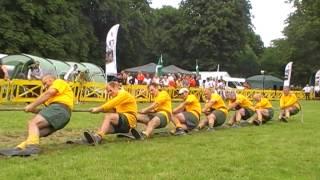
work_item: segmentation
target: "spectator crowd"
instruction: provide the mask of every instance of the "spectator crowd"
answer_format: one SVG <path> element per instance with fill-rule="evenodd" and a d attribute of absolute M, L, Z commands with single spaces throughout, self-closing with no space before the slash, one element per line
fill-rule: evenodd
<path fill-rule="evenodd" d="M 199 75 L 189 74 L 179 74 L 181 73 L 173 74 L 174 73 L 164 74 L 158 77 L 156 74 L 144 73 L 140 72 L 136 73 L 128 73 L 124 71 L 122 71 L 122 72 L 118 74 L 116 78 L 118 82 L 119 82 L 123 85 L 150 85 L 151 83 L 155 83 L 160 85 L 161 87 L 176 88 L 189 88 L 196 87 L 211 88 L 224 89 L 225 87 L 225 82 L 222 80 L 220 80 L 212 78 L 208 78 L 204 80 L 203 81 Z"/>

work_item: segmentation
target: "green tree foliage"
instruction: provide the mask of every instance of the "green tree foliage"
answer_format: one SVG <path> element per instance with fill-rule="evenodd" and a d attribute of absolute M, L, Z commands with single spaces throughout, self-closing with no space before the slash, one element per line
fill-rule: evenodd
<path fill-rule="evenodd" d="M 265 49 L 264 52 L 261 57 L 259 62 L 260 64 L 262 69 L 263 69 L 269 74 L 276 76 L 282 79 L 284 75 L 284 71 L 286 64 L 290 61 L 290 57 L 292 52 L 289 45 L 287 41 L 283 39 L 277 39 L 279 40 L 275 40 L 272 42 L 272 46 Z"/>
<path fill-rule="evenodd" d="M 238 67 L 238 60 L 240 51 L 244 49 L 247 43 L 247 36 L 250 29 L 250 9 L 251 7 L 247 0 L 234 0 L 230 1 L 212 0 L 187 0 L 182 3 L 181 10 L 183 12 L 185 24 L 184 25 L 184 36 L 185 46 L 184 46 L 187 56 L 188 61 L 196 59 L 199 59 L 200 69 L 213 70 L 211 68 L 216 67 L 216 64 L 223 64 L 222 67 L 226 70 L 241 70 Z"/>
<path fill-rule="evenodd" d="M 148 43 L 150 34 L 152 34 L 151 29 L 149 26 L 152 16 L 152 10 L 149 6 L 149 2 L 145 0 L 124 0 L 120 1 L 86 0 L 84 4 L 83 12 L 91 19 L 91 25 L 95 29 L 95 34 L 98 39 L 97 49 L 95 54 L 97 58 L 94 61 L 99 64 L 103 64 L 105 48 L 106 35 L 109 29 L 115 24 L 120 24 L 120 28 L 118 34 L 117 52 L 118 60 L 121 69 L 136 65 L 143 64 L 145 59 L 148 55 Z"/>
<path fill-rule="evenodd" d="M 0 5 L 0 48 L 3 53 L 26 53 L 63 60 L 84 61 L 90 61 L 103 66 L 105 53 L 105 40 L 108 30 L 115 24 L 120 24 L 120 28 L 118 33 L 117 54 L 119 69 L 140 65 L 151 62 L 156 62 L 160 55 L 163 54 L 164 65 L 174 64 L 190 70 L 195 70 L 196 58 L 199 62 L 199 70 L 214 70 L 219 63 L 221 68 L 235 74 L 246 76 L 257 72 L 252 69 L 259 69 L 257 59 L 261 56 L 263 49 L 263 44 L 259 36 L 254 33 L 251 26 L 250 4 L 248 0 L 186 0 L 182 2 L 180 8 L 164 7 L 160 9 L 151 9 L 149 0 L 123 0 L 119 1 L 97 0 L 84 0 L 80 1 L 72 0 L 49 0 L 45 1 L 35 0 L 1 0 Z M 244 63 L 249 66 L 244 67 Z"/>
<path fill-rule="evenodd" d="M 21 0 L 2 0 L 0 3 L 0 40 L 0 49 L 6 53 L 28 53 L 48 57 L 59 59 L 67 59 L 77 61 L 86 61 L 90 56 L 90 50 L 96 39 L 93 33 L 93 29 L 85 25 L 88 24 L 88 19 L 81 12 L 81 4 L 75 0 L 66 1 L 62 0 L 35 1 Z"/>
<path fill-rule="evenodd" d="M 288 20 L 289 25 L 284 32 L 287 37 L 288 42 L 293 49 L 291 58 L 296 64 L 295 68 L 297 70 L 294 76 L 300 83 L 306 83 L 313 72 L 317 71 L 320 67 L 319 63 L 320 55 L 320 10 L 320 1 L 318 0 L 310 1 L 305 0 L 301 1 L 295 1 L 296 10 L 291 16 Z"/>

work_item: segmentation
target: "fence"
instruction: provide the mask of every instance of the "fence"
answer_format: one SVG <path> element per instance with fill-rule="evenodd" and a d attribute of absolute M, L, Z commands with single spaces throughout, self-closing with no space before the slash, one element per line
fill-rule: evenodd
<path fill-rule="evenodd" d="M 35 100 L 44 90 L 41 81 L 27 80 L 14 80 L 10 81 L 0 80 L 0 103 L 9 102 L 17 103 L 18 102 L 31 102 Z M 105 83 L 86 82 L 88 83 L 69 83 L 74 93 L 75 98 L 77 102 L 104 102 L 108 97 L 105 91 Z M 138 102 L 152 102 L 152 97 L 148 91 L 147 86 L 143 85 L 128 85 L 123 87 L 135 97 Z M 282 91 L 268 90 L 264 90 L 263 92 L 266 97 L 271 100 L 277 100 L 281 97 Z M 178 89 L 168 88 L 164 88 L 169 94 L 172 98 L 173 101 L 177 101 L 181 100 L 178 95 Z M 249 89 L 251 90 L 237 90 L 237 92 L 246 96 L 252 98 L 253 94 L 258 93 L 262 93 L 262 90 Z M 190 88 L 190 92 L 196 96 L 201 100 L 204 100 L 203 89 L 201 88 Z M 303 91 L 294 91 L 299 100 L 305 98 Z M 311 94 L 311 98 L 314 98 L 314 94 Z"/>

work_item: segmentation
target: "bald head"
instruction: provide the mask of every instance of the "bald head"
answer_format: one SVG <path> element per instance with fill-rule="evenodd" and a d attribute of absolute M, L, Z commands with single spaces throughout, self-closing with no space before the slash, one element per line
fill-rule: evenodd
<path fill-rule="evenodd" d="M 263 96 L 262 95 L 262 94 L 257 93 L 253 95 L 253 99 L 258 102 L 260 101 Z"/>
<path fill-rule="evenodd" d="M 107 93 L 113 97 L 117 96 L 118 93 L 121 87 L 121 86 L 118 82 L 114 81 L 109 82 L 106 86 L 106 89 Z"/>
<path fill-rule="evenodd" d="M 290 88 L 287 86 L 286 85 L 283 89 L 283 91 L 284 95 L 288 95 L 290 92 Z"/>
<path fill-rule="evenodd" d="M 50 87 L 52 84 L 56 79 L 56 77 L 52 75 L 46 75 L 42 77 L 42 82 L 45 87 L 46 88 Z"/>
<path fill-rule="evenodd" d="M 204 94 L 207 99 L 210 99 L 211 98 L 212 90 L 209 88 L 205 88 L 204 90 Z"/>

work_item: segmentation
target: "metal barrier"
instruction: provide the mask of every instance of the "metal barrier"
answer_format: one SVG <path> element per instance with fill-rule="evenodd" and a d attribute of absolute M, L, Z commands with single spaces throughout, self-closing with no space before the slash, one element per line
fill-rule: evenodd
<path fill-rule="evenodd" d="M 15 79 L 10 82 L 10 96 L 9 98 L 10 102 L 31 102 L 35 100 L 36 98 L 40 96 L 40 95 L 43 91 L 43 87 L 41 81 L 35 80 L 19 80 Z"/>
<path fill-rule="evenodd" d="M 79 89 L 79 96 L 77 96 L 80 102 L 102 102 L 106 101 L 106 95 L 105 88 L 105 84 L 103 83 L 87 82 L 89 83 L 79 84 L 80 91 Z"/>
<path fill-rule="evenodd" d="M 137 102 L 151 102 L 152 100 L 152 98 L 150 94 L 146 85 L 127 85 L 122 87 L 124 88 L 124 89 L 134 96 Z"/>
<path fill-rule="evenodd" d="M 7 102 L 32 102 L 44 91 L 41 81 L 29 80 L 14 80 L 10 81 L 0 80 L 0 103 Z M 70 83 L 72 90 L 73 90 L 76 102 L 103 102 L 110 97 L 106 96 L 105 87 L 105 83 L 86 82 L 88 83 Z M 153 99 L 145 85 L 127 85 L 122 87 L 136 98 L 137 102 L 151 102 Z M 249 89 L 251 90 L 237 90 L 237 93 L 243 94 L 251 99 L 255 93 L 262 93 L 270 100 L 279 100 L 282 94 L 282 91 L 266 90 L 262 91 L 262 90 Z M 172 98 L 172 101 L 181 101 L 178 94 L 179 89 L 167 88 L 163 88 L 163 90 L 166 90 Z M 203 88 L 190 88 L 190 93 L 195 95 L 197 97 L 202 101 L 204 100 Z M 298 99 L 304 99 L 305 95 L 303 91 L 293 91 L 296 95 Z M 310 98 L 314 98 L 314 94 L 311 94 Z"/>
<path fill-rule="evenodd" d="M 8 100 L 10 85 L 9 81 L 3 80 L 4 79 L 0 79 L 0 103 L 4 102 Z"/>

